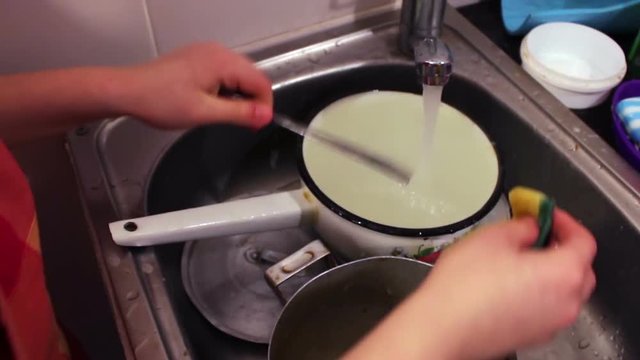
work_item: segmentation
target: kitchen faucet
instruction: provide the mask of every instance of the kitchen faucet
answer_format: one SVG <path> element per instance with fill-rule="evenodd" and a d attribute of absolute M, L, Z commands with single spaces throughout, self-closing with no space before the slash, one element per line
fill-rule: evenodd
<path fill-rule="evenodd" d="M 399 40 L 400 51 L 414 58 L 422 85 L 442 86 L 447 83 L 452 71 L 452 58 L 450 50 L 440 37 L 446 4 L 446 0 L 402 0 Z"/>

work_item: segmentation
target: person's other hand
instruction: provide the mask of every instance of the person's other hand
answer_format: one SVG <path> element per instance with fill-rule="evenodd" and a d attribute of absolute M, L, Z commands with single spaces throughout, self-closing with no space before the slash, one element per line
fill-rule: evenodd
<path fill-rule="evenodd" d="M 164 128 L 182 128 L 218 122 L 233 123 L 254 128 L 259 128 L 267 124 L 272 117 L 272 93 L 270 80 L 245 57 L 214 43 L 204 43 L 190 46 L 180 49 L 147 64 L 122 69 L 126 82 L 122 91 L 114 97 L 117 103 L 115 107 L 124 113 L 134 115 L 157 127 Z M 218 96 L 222 88 L 232 91 L 237 91 L 245 96 L 243 99 Z"/>
<path fill-rule="evenodd" d="M 596 243 L 592 235 L 566 212 L 557 209 L 554 214 L 554 223 L 551 245 L 545 249 L 531 249 L 538 231 L 533 218 L 520 219 L 479 229 L 444 251 L 430 275 L 414 297 L 421 297 L 425 311 L 420 316 L 437 331 L 449 335 L 445 342 L 455 342 L 448 349 L 457 349 L 450 358 L 461 359 L 483 359 L 501 356 L 518 349 L 550 340 L 556 332 L 569 326 L 575 321 L 583 304 L 589 299 L 596 282 L 592 264 L 596 251 Z"/>

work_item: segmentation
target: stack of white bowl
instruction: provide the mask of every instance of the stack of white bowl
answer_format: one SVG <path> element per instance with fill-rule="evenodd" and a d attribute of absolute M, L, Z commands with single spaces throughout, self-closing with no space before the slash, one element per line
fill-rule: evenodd
<path fill-rule="evenodd" d="M 520 51 L 523 69 L 527 72 L 565 105 L 573 109 L 581 109 L 593 107 L 603 102 L 608 96 L 611 90 L 622 81 L 626 73 L 627 67 L 624 52 L 616 42 L 608 36 L 597 30 L 583 25 L 566 22 L 554 22 L 541 25 L 533 29 L 526 35 L 521 44 Z"/>

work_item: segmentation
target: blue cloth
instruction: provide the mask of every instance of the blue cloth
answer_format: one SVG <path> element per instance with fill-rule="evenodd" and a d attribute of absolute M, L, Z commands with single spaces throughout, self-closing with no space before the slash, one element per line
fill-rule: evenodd
<path fill-rule="evenodd" d="M 579 23 L 597 29 L 606 33 L 636 33 L 640 27 L 640 0 L 514 0 L 502 0 L 502 17 L 505 27 L 510 34 L 523 35 L 536 26 L 550 22 L 570 22 Z"/>
<path fill-rule="evenodd" d="M 616 112 L 623 124 L 629 136 L 636 144 L 640 144 L 640 97 L 625 98 L 616 105 Z"/>

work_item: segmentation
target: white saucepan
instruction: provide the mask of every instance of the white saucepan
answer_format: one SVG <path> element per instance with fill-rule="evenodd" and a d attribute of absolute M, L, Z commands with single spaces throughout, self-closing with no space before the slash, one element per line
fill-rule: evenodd
<path fill-rule="evenodd" d="M 114 242 L 124 246 L 144 246 L 309 225 L 320 235 L 332 252 L 347 259 L 381 255 L 407 256 L 427 259 L 477 225 L 510 219 L 510 209 L 502 190 L 502 173 L 495 149 L 483 131 L 463 114 L 442 103 L 431 141 L 425 130 L 421 98 L 414 94 L 386 91 L 376 91 L 349 96 L 332 103 L 317 114 L 309 125 L 348 139 L 364 147 L 368 147 L 416 169 L 413 180 L 406 186 L 310 138 L 304 138 L 300 149 L 299 172 L 304 185 L 301 189 L 116 222 L 109 224 Z"/>

